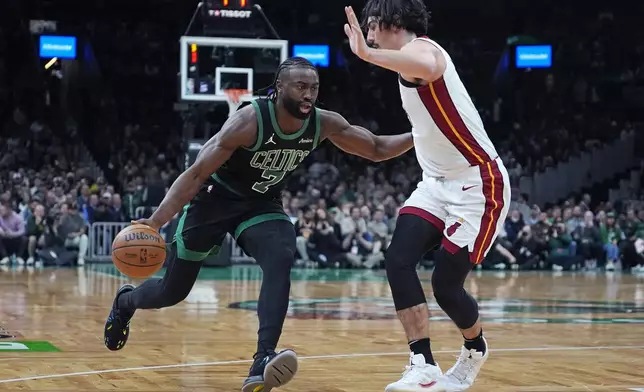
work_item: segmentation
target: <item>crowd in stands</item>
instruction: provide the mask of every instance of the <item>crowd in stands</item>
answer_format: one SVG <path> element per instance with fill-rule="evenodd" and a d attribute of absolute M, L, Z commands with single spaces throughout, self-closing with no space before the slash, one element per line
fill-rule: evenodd
<path fill-rule="evenodd" d="M 171 110 L 176 97 L 176 38 L 184 26 L 175 19 L 174 2 L 161 0 L 156 8 L 169 24 L 153 23 L 138 10 L 123 20 L 124 10 L 99 1 L 98 8 L 104 17 L 76 25 L 89 37 L 106 88 L 91 96 L 84 108 L 91 121 L 80 121 L 79 127 L 92 127 L 85 140 L 105 174 L 78 165 L 77 152 L 56 134 L 44 118 L 17 109 L 6 119 L 0 139 L 0 264 L 28 264 L 70 251 L 71 264 L 84 265 L 88 243 L 88 227 L 94 222 L 127 222 L 141 214 L 141 208 L 157 206 L 183 167 L 183 127 L 192 123 Z M 580 20 L 576 12 L 560 7 L 547 26 L 533 20 L 529 25 L 552 42 L 562 42 L 556 54 L 564 65 L 549 71 L 496 79 L 498 90 L 480 81 L 490 79 L 499 62 L 498 41 L 506 39 L 510 32 L 456 32 L 438 18 L 435 25 L 437 39 L 451 54 L 515 183 L 523 176 L 557 165 L 587 149 L 614 139 L 637 128 L 604 91 L 607 78 L 624 82 L 644 78 L 644 48 L 635 44 L 640 30 L 626 28 L 635 23 L 620 13 L 594 12 Z M 343 153 L 325 143 L 290 179 L 282 204 L 295 223 L 298 236 L 297 247 L 300 264 L 322 267 L 381 268 L 399 210 L 421 175 L 413 154 L 376 165 Z M 481 267 L 496 269 L 627 269 L 644 274 L 644 193 L 640 191 L 617 203 L 595 202 L 587 194 L 553 206 L 530 205 L 529 196 L 516 193 L 504 229 Z M 321 100 L 325 108 L 340 111 L 350 121 L 380 134 L 406 132 L 409 125 L 398 101 L 396 76 L 346 55 L 343 72 L 323 73 Z M 326 9 L 309 15 L 305 23 L 277 26 L 285 35 L 318 37 L 322 30 L 327 39 L 342 41 L 342 24 L 321 22 L 334 19 Z M 10 93 L 2 80 L 6 68 L 0 56 L 0 98 Z M 571 17 L 575 20 L 575 33 L 563 28 Z M 640 167 L 640 186 L 644 181 L 644 166 Z M 191 4 L 179 13 L 189 15 Z M 514 87 L 504 93 L 504 83 Z M 624 43 L 617 50 L 613 42 Z M 431 251 L 426 260 L 431 265 Z"/>
<path fill-rule="evenodd" d="M 96 221 L 122 221 L 127 217 L 125 206 L 112 185 L 107 184 L 102 177 L 94 178 L 87 167 L 78 167 L 74 146 L 62 144 L 61 140 L 55 136 L 49 127 L 36 121 L 31 121 L 17 108 L 13 117 L 4 127 L 3 137 L 0 137 L 2 156 L 0 162 L 0 266 L 14 262 L 18 265 L 33 265 L 35 261 L 44 258 L 43 249 L 75 249 L 76 263 L 83 266 L 88 244 L 87 226 Z"/>
<path fill-rule="evenodd" d="M 137 176 L 134 182 L 124 189 L 123 196 L 116 192 L 115 186 L 107 183 L 104 177 L 95 175 L 89 167 L 80 165 L 76 146 L 65 144 L 48 126 L 30 118 L 18 108 L 3 126 L 0 138 L 0 266 L 11 264 L 32 266 L 37 261 L 57 259 L 56 263 L 84 265 L 88 246 L 88 226 L 95 222 L 125 222 L 134 217 L 137 209 L 146 203 L 148 195 L 141 176 Z"/>
<path fill-rule="evenodd" d="M 644 274 L 644 193 L 640 192 L 631 199 L 620 200 L 614 204 L 607 202 L 593 203 L 588 193 L 577 199 L 572 197 L 562 203 L 543 210 L 538 206 L 529 204 L 528 195 L 521 195 L 513 201 L 503 230 L 480 268 L 527 270 L 548 268 L 556 271 L 569 270 L 595 270 L 599 268 L 609 271 L 620 269 Z M 316 179 L 326 177 L 325 181 L 338 181 L 340 170 L 330 163 L 314 162 L 306 176 L 312 181 L 301 185 L 299 190 L 284 195 L 284 208 L 293 217 L 298 235 L 298 253 L 301 260 L 322 267 L 381 268 L 384 254 L 390 240 L 407 183 L 397 184 L 397 179 L 406 178 L 399 170 L 388 174 L 371 165 L 357 180 L 355 189 L 340 179 L 337 186 L 315 187 Z M 639 171 L 640 181 L 644 181 L 644 159 Z M 431 260 L 431 251 L 426 257 Z"/>

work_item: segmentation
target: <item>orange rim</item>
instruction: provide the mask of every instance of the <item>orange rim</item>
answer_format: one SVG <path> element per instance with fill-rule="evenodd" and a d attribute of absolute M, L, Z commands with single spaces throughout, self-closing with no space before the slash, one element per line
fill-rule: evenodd
<path fill-rule="evenodd" d="M 249 91 L 244 89 L 228 89 L 224 91 L 227 96 L 228 96 L 229 100 L 235 103 L 239 103 L 241 99 L 242 96 L 245 95 L 249 94 Z"/>

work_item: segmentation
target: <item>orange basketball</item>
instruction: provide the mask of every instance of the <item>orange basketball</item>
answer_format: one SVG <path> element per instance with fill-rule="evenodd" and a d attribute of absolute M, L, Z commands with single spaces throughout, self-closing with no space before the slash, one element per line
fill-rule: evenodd
<path fill-rule="evenodd" d="M 112 244 L 112 259 L 113 263 L 120 272 L 131 278 L 147 278 L 153 275 L 162 268 L 166 257 L 166 251 L 165 242 L 162 236 L 155 230 L 148 226 L 144 225 L 136 224 L 127 227 L 118 233 Z"/>

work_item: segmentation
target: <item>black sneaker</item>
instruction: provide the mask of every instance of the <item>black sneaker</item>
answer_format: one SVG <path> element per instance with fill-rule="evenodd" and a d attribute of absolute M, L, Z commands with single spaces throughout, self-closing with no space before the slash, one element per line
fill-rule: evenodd
<path fill-rule="evenodd" d="M 255 354 L 254 358 L 254 362 L 250 369 L 249 376 L 245 381 L 242 387 L 242 392 L 268 392 L 275 388 L 285 385 L 292 380 L 298 369 L 298 362 L 296 354 L 293 350 L 285 350 L 277 354 L 273 352 L 261 355 Z"/>
<path fill-rule="evenodd" d="M 107 348 L 112 351 L 116 351 L 122 349 L 125 345 L 129 336 L 130 320 L 135 312 L 129 312 L 119 309 L 118 304 L 118 299 L 121 294 L 134 290 L 134 285 L 126 284 L 121 287 L 116 294 L 111 311 L 106 321 L 104 333 L 104 343 Z"/>

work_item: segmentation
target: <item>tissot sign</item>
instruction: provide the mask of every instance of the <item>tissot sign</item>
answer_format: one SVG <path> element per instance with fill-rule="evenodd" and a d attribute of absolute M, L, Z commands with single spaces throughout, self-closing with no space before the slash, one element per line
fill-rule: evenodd
<path fill-rule="evenodd" d="M 251 18 L 252 11 L 248 10 L 210 10 L 209 13 L 212 16 L 225 18 L 246 19 Z"/>

